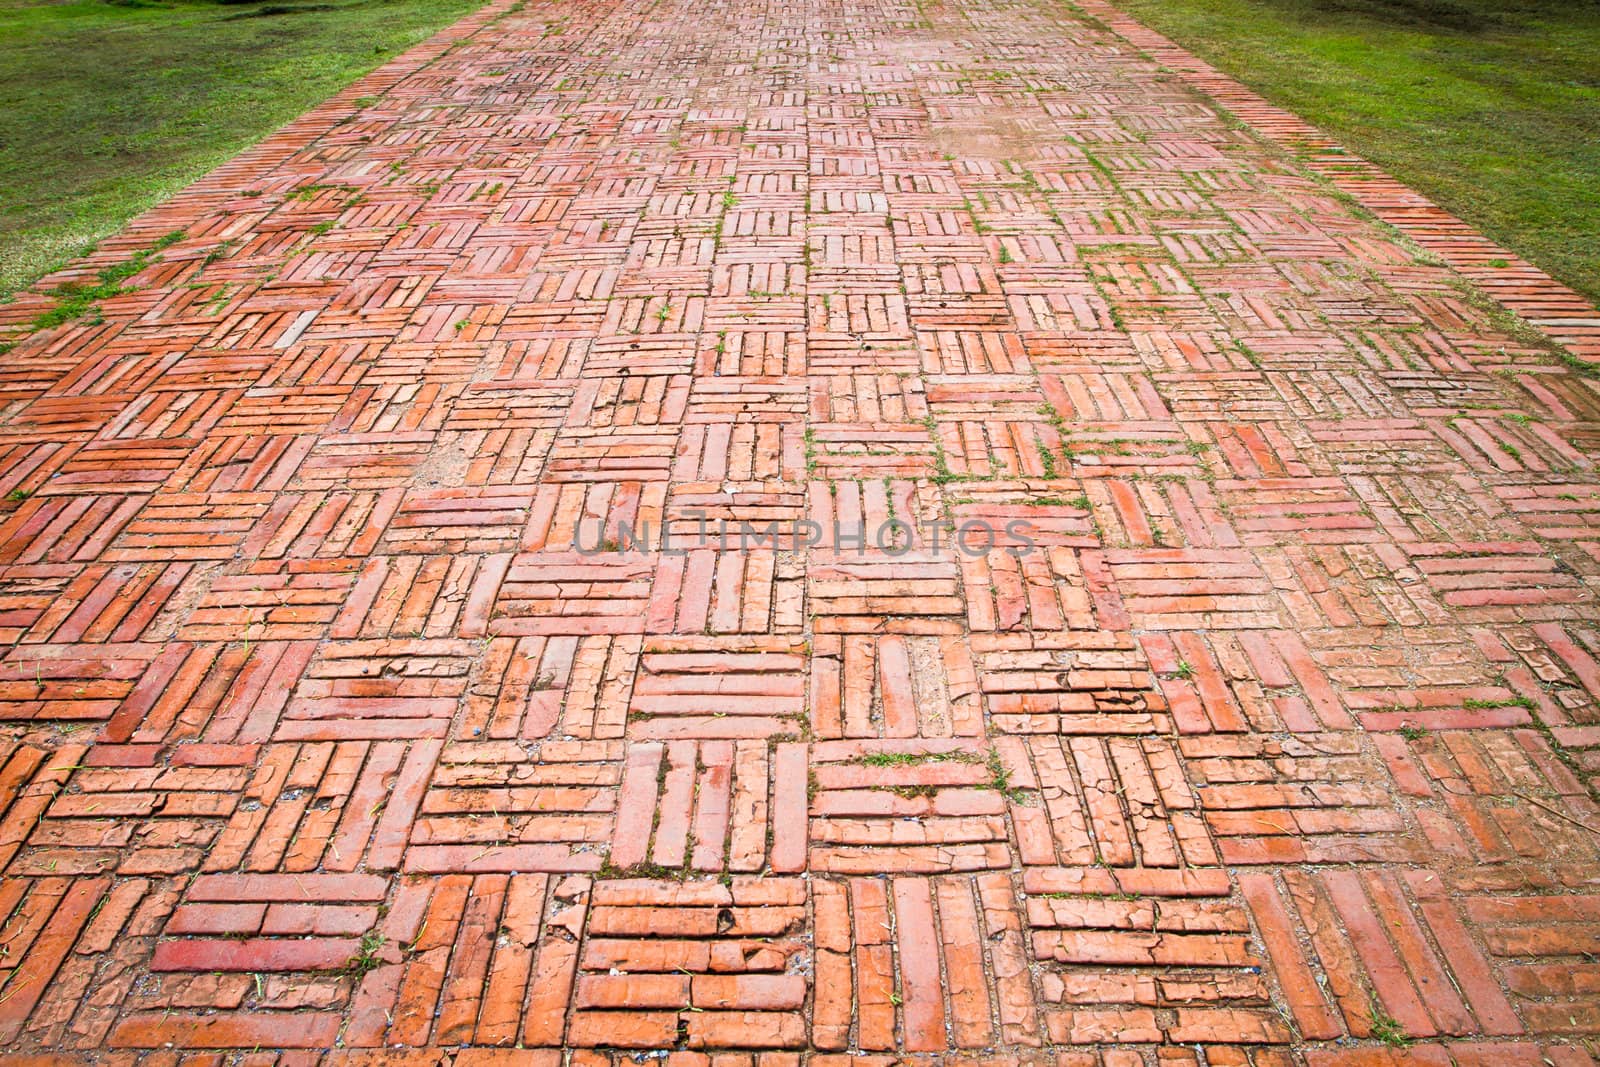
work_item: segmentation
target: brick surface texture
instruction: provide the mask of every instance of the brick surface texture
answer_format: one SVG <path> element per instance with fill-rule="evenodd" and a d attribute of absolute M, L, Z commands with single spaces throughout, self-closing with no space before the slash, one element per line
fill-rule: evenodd
<path fill-rule="evenodd" d="M 19 1062 L 764 1067 L 919 1064 L 1185 1067 L 1588 1064 L 1600 1032 L 1600 476 L 1600 392 L 1507 306 L 1583 359 L 1600 358 L 1595 310 L 1363 163 L 1096 0 L 1085 10 L 1034 0 L 533 0 L 493 5 L 361 81 L 0 311 L 0 868 L 0 1049 Z M 36 327 L 50 291 L 145 255 L 125 291 L 76 320 Z M 924 532 L 940 520 L 997 535 L 935 546 Z M 724 523 L 780 532 L 740 546 Z"/>

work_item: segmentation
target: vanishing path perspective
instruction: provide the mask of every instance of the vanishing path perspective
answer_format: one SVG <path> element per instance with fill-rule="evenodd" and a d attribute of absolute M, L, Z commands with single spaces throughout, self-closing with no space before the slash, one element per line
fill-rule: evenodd
<path fill-rule="evenodd" d="M 720 1067 L 957 1062 L 1095 1067 L 1587 1063 L 1600 1025 L 1600 828 L 1591 781 L 1600 759 L 1600 391 L 1466 278 L 1476 279 L 1566 342 L 1571 366 L 1600 355 L 1594 314 L 1520 262 L 1491 268 L 1483 240 L 1096 1 L 822 0 L 501 1 L 339 95 L 0 312 L 0 832 L 0 1049 L 70 1062 L 438 1064 L 504 1063 Z M 1339 192 L 1352 187 L 1414 242 Z"/>

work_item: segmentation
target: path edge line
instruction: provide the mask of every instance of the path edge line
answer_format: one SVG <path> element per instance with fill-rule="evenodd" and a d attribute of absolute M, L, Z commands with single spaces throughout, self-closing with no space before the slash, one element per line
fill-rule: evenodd
<path fill-rule="evenodd" d="M 1600 311 L 1584 297 L 1373 164 L 1294 113 L 1280 107 L 1105 0 L 1074 0 L 1077 7 L 1181 78 L 1186 85 L 1223 107 L 1258 134 L 1431 254 L 1584 363 L 1600 366 Z"/>
<path fill-rule="evenodd" d="M 156 239 L 178 227 L 177 222 L 195 215 L 208 201 L 264 177 L 292 153 L 318 141 L 362 109 L 355 102 L 367 97 L 381 96 L 505 14 L 525 5 L 529 0 L 492 0 L 365 74 L 129 220 L 95 244 L 94 251 L 71 260 L 19 290 L 3 305 L 9 308 L 35 300 L 52 287 L 93 275 L 96 270 L 126 260 L 131 253 L 147 248 Z M 4 339 L 5 326 L 0 325 L 0 340 Z M 26 330 L 12 341 L 28 336 Z"/>

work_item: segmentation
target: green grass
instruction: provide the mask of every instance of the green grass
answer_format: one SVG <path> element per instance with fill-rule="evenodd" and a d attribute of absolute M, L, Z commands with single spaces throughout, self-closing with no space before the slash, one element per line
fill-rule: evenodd
<path fill-rule="evenodd" d="M 120 283 L 144 269 L 161 250 L 184 238 L 186 232 L 179 230 L 166 234 L 150 248 L 140 250 L 127 260 L 99 270 L 96 284 L 67 283 L 53 287 L 47 292 L 57 300 L 55 306 L 37 316 L 32 323 L 33 330 L 47 329 L 95 312 L 98 302 L 130 291 Z"/>
<path fill-rule="evenodd" d="M 1572 287 L 1600 303 L 1600 4 L 1583 0 L 1113 0 L 1121 9 L 1320 128 Z"/>
<path fill-rule="evenodd" d="M 0 0 L 0 299 L 9 295 L 116 230 L 133 217 L 386 60 L 482 5 L 484 0 L 283 0 L 247 3 L 200 0 L 74 0 Z"/>

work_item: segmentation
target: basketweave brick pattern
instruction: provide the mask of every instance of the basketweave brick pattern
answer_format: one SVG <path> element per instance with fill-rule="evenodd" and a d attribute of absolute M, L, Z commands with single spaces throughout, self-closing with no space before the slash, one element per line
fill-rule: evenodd
<path fill-rule="evenodd" d="M 1593 361 L 1600 317 L 1543 275 L 1099 0 L 766 0 L 750 3 L 501 0 L 364 79 L 0 310 L 0 1056 L 11 1062 L 757 1067 L 1379 1067 L 1393 1063 L 1590 1065 L 1600 1029 L 1600 476 L 1600 394 L 1468 281 Z M 126 261 L 180 230 L 94 315 L 34 330 L 56 287 Z"/>

